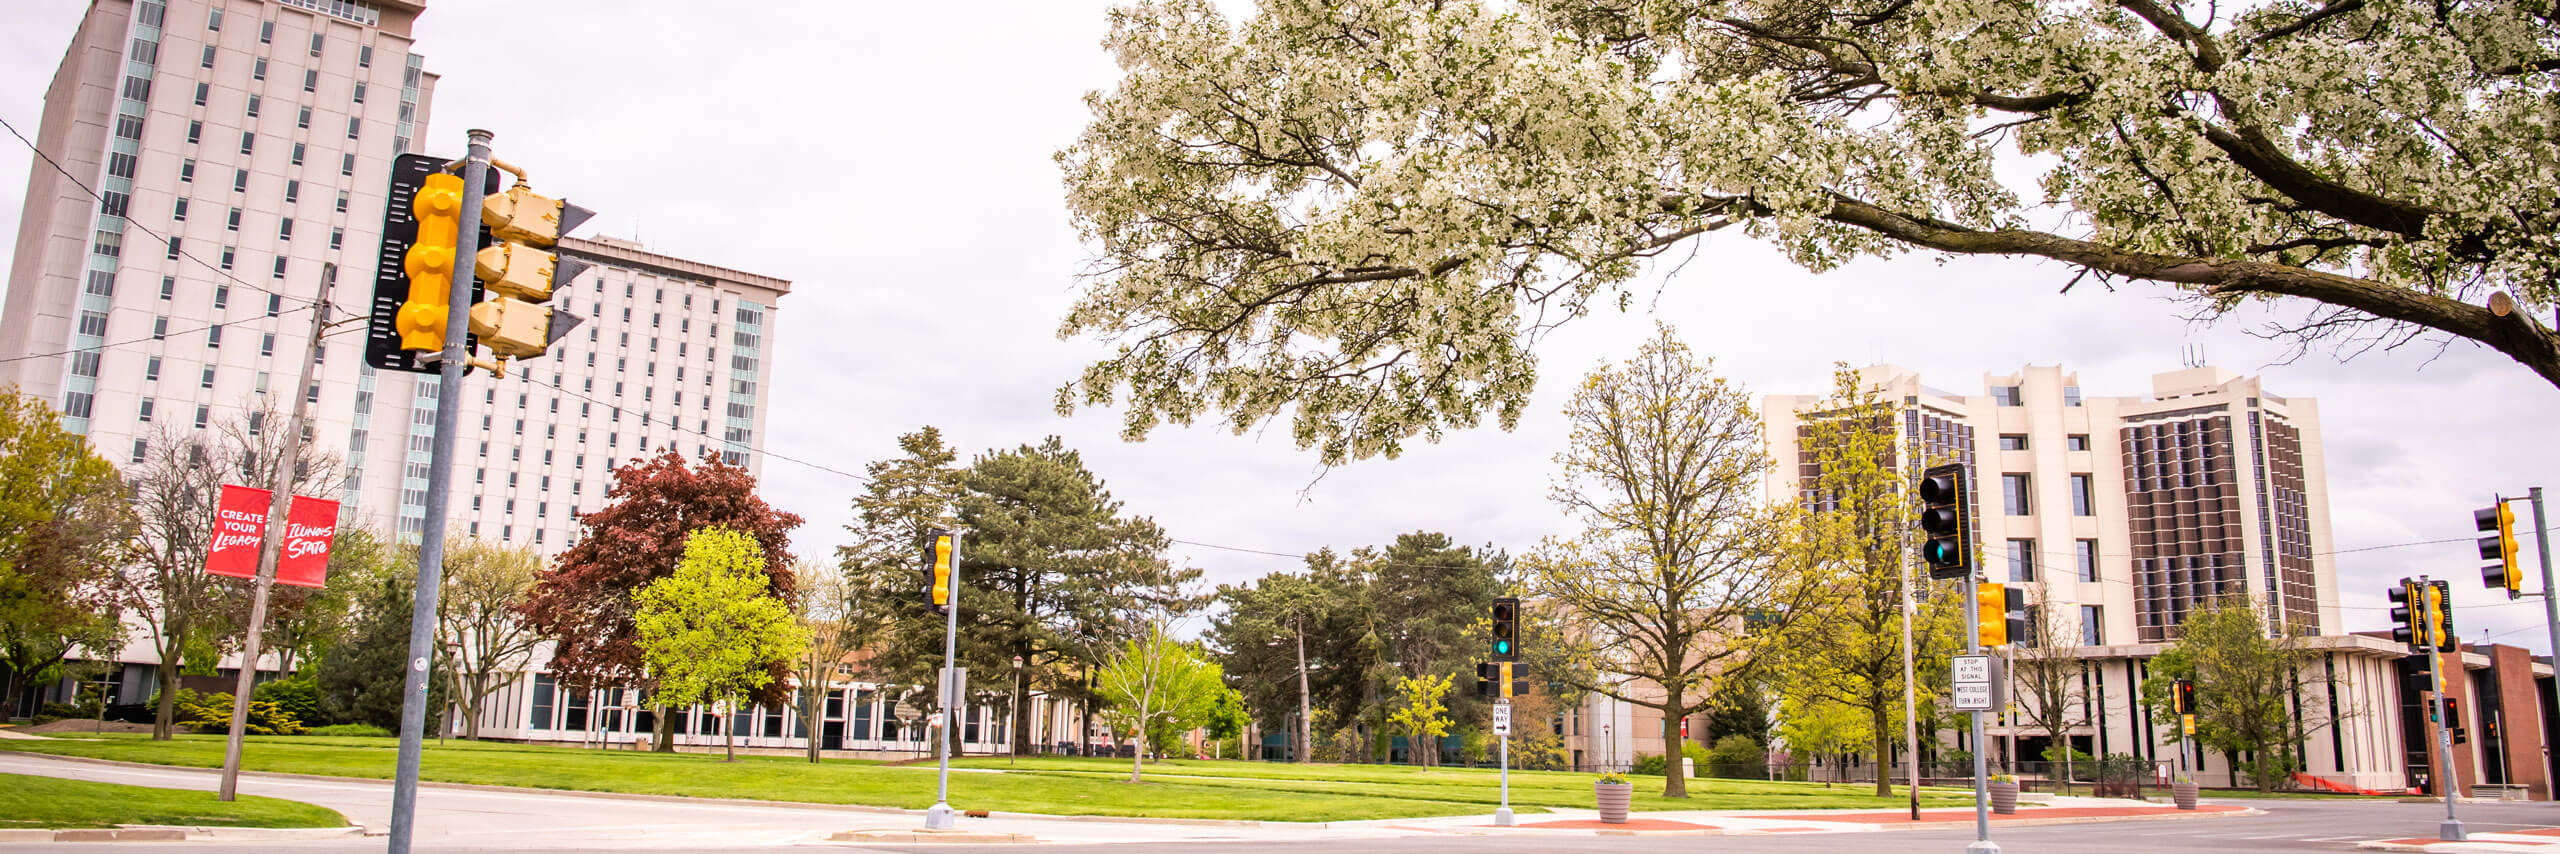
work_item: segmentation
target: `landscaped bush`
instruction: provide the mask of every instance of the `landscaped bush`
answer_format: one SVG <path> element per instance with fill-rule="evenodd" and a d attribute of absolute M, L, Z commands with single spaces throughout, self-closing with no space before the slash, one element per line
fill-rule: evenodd
<path fill-rule="evenodd" d="M 199 733 L 227 733 L 232 715 L 232 694 L 200 694 L 190 691 L 182 691 L 177 699 L 175 711 L 178 724 Z M 275 703 L 252 699 L 244 729 L 247 734 L 264 735 L 298 735 L 306 731 L 301 723 Z"/>
<path fill-rule="evenodd" d="M 1767 753 L 1758 742 L 1746 735 L 1728 735 L 1718 741 L 1707 757 L 1697 761 L 1707 776 L 1733 778 L 1762 778 L 1767 776 Z"/>
<path fill-rule="evenodd" d="M 304 734 L 314 736 L 353 737 L 389 737 L 394 734 L 381 727 L 368 724 L 335 724 L 310 729 Z"/>
<path fill-rule="evenodd" d="M 1660 755 L 1639 753 L 1635 757 L 1629 773 L 1637 775 L 1665 776 L 1668 766 L 1664 757 Z"/>
<path fill-rule="evenodd" d="M 321 693 L 315 680 L 306 674 L 259 684 L 253 690 L 253 701 L 259 703 L 273 703 L 296 720 L 307 725 L 324 720 Z"/>
<path fill-rule="evenodd" d="M 38 712 L 39 716 L 46 716 L 56 718 L 67 718 L 80 716 L 82 712 L 78 706 L 67 703 L 52 702 L 43 704 Z"/>

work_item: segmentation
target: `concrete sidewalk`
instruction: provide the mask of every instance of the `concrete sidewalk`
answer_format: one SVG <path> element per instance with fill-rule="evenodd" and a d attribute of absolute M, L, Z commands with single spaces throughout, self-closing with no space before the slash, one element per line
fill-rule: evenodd
<path fill-rule="evenodd" d="M 2560 827 L 2542 827 L 2528 829 L 2468 833 L 2464 842 L 2447 842 L 2428 837 L 2418 837 L 2375 840 L 2358 844 L 2358 849 L 2412 852 L 2430 852 L 2434 854 L 2464 854 L 2468 852 L 2560 852 Z"/>

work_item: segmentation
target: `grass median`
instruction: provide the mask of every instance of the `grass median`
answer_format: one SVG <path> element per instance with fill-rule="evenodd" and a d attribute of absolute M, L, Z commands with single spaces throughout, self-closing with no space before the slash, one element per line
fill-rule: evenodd
<path fill-rule="evenodd" d="M 347 821 L 333 810 L 299 802 L 245 795 L 232 802 L 217 801 L 213 792 L 156 788 L 0 773 L 0 828 L 84 829 L 134 825 L 166 825 L 295 828 L 344 827 Z"/>
<path fill-rule="evenodd" d="M 1306 821 L 1380 819 L 1489 813 L 1499 802 L 1496 773 L 1491 770 L 1184 760 L 1148 763 L 1146 783 L 1126 785 L 1127 759 L 965 757 L 954 764 L 951 801 L 956 808 L 1052 814 Z M 867 805 L 921 809 L 934 801 L 934 767 L 833 759 L 814 766 L 797 757 L 743 756 L 733 764 L 700 753 L 662 754 L 552 746 L 453 741 L 428 744 L 420 766 L 425 780 L 603 792 Z M 1658 782 L 1639 777 L 1633 808 L 1640 810 L 1891 808 L 1905 801 L 1871 796 L 1865 788 L 1728 780 L 1692 781 L 1690 799 L 1660 798 Z M 396 741 L 377 738 L 250 737 L 242 761 L 248 770 L 389 779 L 396 759 Z M 223 743 L 217 736 L 181 736 L 171 743 L 111 734 L 99 739 L 0 740 L 0 750 L 197 767 L 218 767 Z M 1513 772 L 1512 799 L 1515 809 L 1592 806 L 1591 775 L 1553 772 Z M 1932 792 L 1923 802 L 1950 805 L 1968 801 Z"/>

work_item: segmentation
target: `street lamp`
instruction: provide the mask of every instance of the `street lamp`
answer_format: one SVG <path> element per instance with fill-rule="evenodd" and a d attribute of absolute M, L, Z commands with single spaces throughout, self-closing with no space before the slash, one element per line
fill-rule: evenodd
<path fill-rule="evenodd" d="M 1024 680 L 1025 656 L 1015 655 L 1012 659 L 1015 685 L 1017 686 L 1016 702 L 1027 706 L 1029 701 L 1027 684 Z M 1018 752 L 1012 748 L 1014 744 L 1028 744 L 1025 734 L 1007 732 L 1014 737 L 1007 740 L 1008 766 L 1013 765 L 1018 757 Z M 1009 725 L 1021 722 L 1025 716 L 1023 709 L 1009 709 Z"/>

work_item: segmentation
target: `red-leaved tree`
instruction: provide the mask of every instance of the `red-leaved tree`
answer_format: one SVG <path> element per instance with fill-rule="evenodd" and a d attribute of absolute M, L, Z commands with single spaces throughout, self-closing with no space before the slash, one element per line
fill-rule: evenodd
<path fill-rule="evenodd" d="M 633 593 L 642 586 L 673 573 L 691 532 L 721 525 L 751 534 L 762 547 L 773 590 L 787 602 L 797 602 L 788 533 L 802 523 L 802 517 L 772 508 L 756 494 L 756 479 L 746 470 L 708 455 L 695 467 L 670 449 L 654 457 L 637 459 L 617 469 L 605 508 L 579 515 L 583 535 L 539 580 L 521 608 L 529 623 L 556 646 L 549 670 L 564 687 L 584 691 L 616 687 L 653 688 L 635 637 Z M 789 660 L 773 662 L 774 678 L 753 700 L 778 706 L 789 698 Z M 656 717 L 655 750 L 672 751 L 672 710 L 661 706 Z"/>

